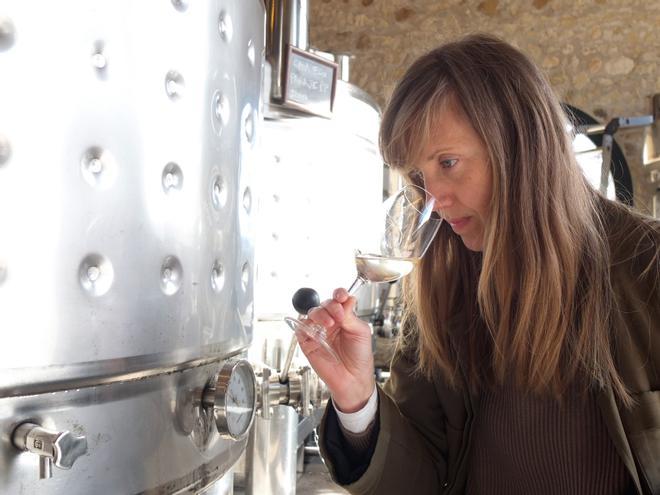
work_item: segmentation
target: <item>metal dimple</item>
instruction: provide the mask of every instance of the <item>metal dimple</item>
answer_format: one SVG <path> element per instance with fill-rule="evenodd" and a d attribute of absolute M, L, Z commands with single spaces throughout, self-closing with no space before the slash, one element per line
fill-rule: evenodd
<path fill-rule="evenodd" d="M 224 285 L 225 279 L 225 272 L 223 264 L 219 260 L 215 260 L 212 270 L 211 277 L 211 286 L 215 293 L 220 293 Z"/>
<path fill-rule="evenodd" d="M 100 275 L 100 268 L 97 266 L 89 266 L 87 270 L 87 278 L 93 283 L 97 281 L 99 279 Z"/>
<path fill-rule="evenodd" d="M 222 39 L 227 42 L 230 42 L 233 36 L 233 26 L 231 16 L 225 11 L 221 11 L 218 21 L 218 28 Z"/>
<path fill-rule="evenodd" d="M 95 157 L 88 161 L 88 170 L 93 174 L 99 174 L 103 169 L 103 163 L 100 159 Z"/>
<path fill-rule="evenodd" d="M 248 291 L 247 290 L 250 280 L 250 266 L 248 262 L 247 262 L 243 264 L 241 272 L 241 285 L 244 291 Z"/>
<path fill-rule="evenodd" d="M 180 261 L 174 256 L 167 256 L 163 261 L 160 272 L 160 282 L 161 290 L 167 295 L 172 295 L 178 292 L 182 284 L 183 276 L 183 270 Z"/>
<path fill-rule="evenodd" d="M 8 138 L 0 133 L 0 166 L 3 165 L 9 161 L 11 154 L 11 147 Z"/>
<path fill-rule="evenodd" d="M 83 290 L 95 297 L 104 295 L 108 292 L 114 281 L 114 271 L 112 265 L 108 259 L 102 255 L 93 252 L 84 258 L 79 267 L 79 281 Z"/>
<path fill-rule="evenodd" d="M 212 182 L 212 190 L 211 194 L 212 198 L 212 204 L 216 210 L 220 210 L 226 205 L 227 201 L 228 193 L 228 189 L 221 175 L 217 175 Z"/>
<path fill-rule="evenodd" d="M 0 285 L 2 285 L 7 278 L 8 270 L 6 262 L 1 259 L 0 260 Z"/>
<path fill-rule="evenodd" d="M 246 188 L 243 195 L 243 206 L 246 212 L 249 213 L 251 212 L 252 204 L 252 196 L 251 191 L 249 187 L 246 187 Z"/>
<path fill-rule="evenodd" d="M 105 51 L 105 42 L 101 40 L 94 41 L 91 57 L 91 62 L 92 66 L 96 71 L 97 75 L 102 78 L 105 78 L 108 62 L 107 57 Z"/>
<path fill-rule="evenodd" d="M 252 144 L 254 137 L 254 112 L 250 109 L 249 109 L 245 118 L 244 126 L 245 136 L 248 142 Z"/>
<path fill-rule="evenodd" d="M 251 66 L 255 66 L 256 55 L 256 51 L 253 40 L 251 38 L 248 42 L 247 49 L 247 56 Z"/>
<path fill-rule="evenodd" d="M 81 161 L 81 171 L 83 179 L 90 185 L 94 187 L 103 189 L 109 187 L 114 181 L 117 168 L 116 162 L 110 153 L 106 150 L 98 146 L 94 146 L 87 149 L 83 154 Z"/>
<path fill-rule="evenodd" d="M 181 168 L 175 162 L 169 162 L 164 168 L 162 175 L 162 186 L 165 193 L 169 193 L 181 190 L 183 185 L 183 174 Z"/>
<path fill-rule="evenodd" d="M 183 12 L 187 10 L 189 6 L 189 0 L 171 0 L 173 5 L 175 9 L 181 12 Z"/>
<path fill-rule="evenodd" d="M 185 91 L 185 81 L 182 75 L 176 71 L 172 70 L 167 73 L 165 79 L 165 88 L 167 95 L 170 99 L 174 101 L 180 99 L 183 95 Z"/>
<path fill-rule="evenodd" d="M 91 61 L 92 65 L 95 69 L 102 70 L 106 68 L 107 64 L 107 60 L 103 52 L 99 50 L 100 51 L 96 51 L 92 54 Z"/>
<path fill-rule="evenodd" d="M 220 134 L 223 127 L 227 125 L 229 121 L 231 112 L 230 107 L 229 99 L 221 92 L 217 91 L 214 95 L 213 102 L 213 113 L 215 122 L 217 126 L 216 131 Z"/>
<path fill-rule="evenodd" d="M 13 22 L 9 17 L 0 15 L 0 51 L 4 51 L 10 49 L 13 45 L 15 41 L 16 33 L 15 26 Z"/>

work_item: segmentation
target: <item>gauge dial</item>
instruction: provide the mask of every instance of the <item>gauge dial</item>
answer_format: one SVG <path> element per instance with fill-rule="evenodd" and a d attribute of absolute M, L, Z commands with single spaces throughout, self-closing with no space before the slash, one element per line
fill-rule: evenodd
<path fill-rule="evenodd" d="M 251 365 L 246 360 L 230 360 L 222 368 L 211 391 L 213 395 L 213 405 L 217 428 L 220 434 L 237 440 L 241 439 L 248 433 L 253 421 L 256 407 L 256 379 Z"/>

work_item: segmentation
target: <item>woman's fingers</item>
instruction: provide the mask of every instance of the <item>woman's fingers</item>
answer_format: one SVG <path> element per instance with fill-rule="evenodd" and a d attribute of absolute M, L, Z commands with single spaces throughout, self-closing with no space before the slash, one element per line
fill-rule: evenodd
<path fill-rule="evenodd" d="M 343 322 L 345 315 L 344 307 L 340 303 L 333 299 L 331 299 L 322 302 L 321 306 L 326 310 L 332 319 L 336 322 L 340 324 Z"/>
<path fill-rule="evenodd" d="M 308 336 L 304 332 L 297 331 L 295 334 L 299 343 L 301 349 L 307 356 L 317 350 L 320 346 L 315 340 Z"/>
<path fill-rule="evenodd" d="M 349 295 L 346 289 L 338 288 L 333 291 L 333 298 L 323 301 L 320 306 L 313 308 L 309 310 L 307 316 L 315 322 L 328 328 L 336 324 L 340 324 L 348 314 L 352 314 L 356 302 L 355 298 Z"/>
<path fill-rule="evenodd" d="M 319 306 L 311 309 L 308 313 L 307 317 L 314 322 L 326 328 L 335 327 L 336 323 L 329 312 L 323 306 Z"/>
<path fill-rule="evenodd" d="M 317 341 L 307 335 L 303 332 L 298 331 L 295 334 L 301 349 L 312 365 L 316 367 L 323 365 L 323 366 L 330 365 L 336 365 L 338 364 L 335 358 L 328 354 L 328 351 L 321 346 Z M 320 375 L 327 384 L 328 376 Z M 316 370 L 319 372 L 320 368 Z"/>
<path fill-rule="evenodd" d="M 357 299 L 349 294 L 347 290 L 343 288 L 336 288 L 333 293 L 333 300 L 341 304 L 343 308 L 345 315 L 353 315 L 355 306 L 357 302 Z"/>
<path fill-rule="evenodd" d="M 349 298 L 350 296 L 347 290 L 343 288 L 338 288 L 333 291 L 333 299 L 342 304 L 346 302 Z"/>

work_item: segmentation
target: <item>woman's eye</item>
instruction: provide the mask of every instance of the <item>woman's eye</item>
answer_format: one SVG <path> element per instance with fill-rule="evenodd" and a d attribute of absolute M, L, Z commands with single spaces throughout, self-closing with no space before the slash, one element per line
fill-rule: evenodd
<path fill-rule="evenodd" d="M 440 159 L 439 162 L 440 166 L 447 169 L 455 166 L 458 160 L 456 159 Z"/>

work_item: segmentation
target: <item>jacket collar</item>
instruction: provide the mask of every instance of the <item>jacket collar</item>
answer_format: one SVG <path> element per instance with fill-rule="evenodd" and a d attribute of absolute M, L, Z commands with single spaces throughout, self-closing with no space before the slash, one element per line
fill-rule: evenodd
<path fill-rule="evenodd" d="M 612 388 L 609 384 L 606 388 L 598 392 L 597 397 L 597 401 L 610 436 L 615 447 L 621 459 L 633 480 L 638 493 L 643 493 L 632 452 L 626 436 L 624 428 L 614 395 Z"/>

